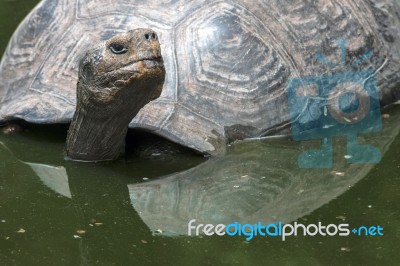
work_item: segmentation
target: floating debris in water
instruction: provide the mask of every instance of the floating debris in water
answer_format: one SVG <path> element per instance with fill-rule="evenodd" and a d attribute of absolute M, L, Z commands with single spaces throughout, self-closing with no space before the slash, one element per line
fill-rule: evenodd
<path fill-rule="evenodd" d="M 372 208 L 372 205 L 368 205 L 368 208 Z"/>
<path fill-rule="evenodd" d="M 346 217 L 342 216 L 337 216 L 336 218 L 341 220 L 344 221 L 346 220 Z"/>
<path fill-rule="evenodd" d="M 9 240 L 11 238 L 7 236 L 6 238 L 5 236 L 5 240 Z"/>
<path fill-rule="evenodd" d="M 80 239 L 82 238 L 78 235 L 74 235 L 72 236 L 76 239 Z"/>
<path fill-rule="evenodd" d="M 94 219 L 92 219 L 89 225 L 92 226 L 100 226 L 104 224 Z"/>
<path fill-rule="evenodd" d="M 82 236 L 83 235 L 87 234 L 86 233 L 86 231 L 84 230 L 77 230 L 77 233 Z"/>
<path fill-rule="evenodd" d="M 241 186 L 237 185 L 232 186 L 235 188 L 239 188 Z"/>
<path fill-rule="evenodd" d="M 16 232 L 22 234 L 26 232 L 26 230 L 22 228 L 21 228 Z"/>
<path fill-rule="evenodd" d="M 245 178 L 250 177 L 247 175 L 244 175 L 240 177 Z"/>
<path fill-rule="evenodd" d="M 390 114 L 382 114 L 382 118 L 387 119 L 389 119 L 390 118 Z"/>
<path fill-rule="evenodd" d="M 353 157 L 350 155 L 345 155 L 344 158 L 347 159 L 351 159 Z"/>
<path fill-rule="evenodd" d="M 259 179 L 265 179 L 267 177 L 263 176 Z"/>
<path fill-rule="evenodd" d="M 158 234 L 162 234 L 164 232 L 160 229 L 158 229 L 154 231 L 156 232 L 154 233 Z"/>
<path fill-rule="evenodd" d="M 142 240 L 140 241 L 144 244 L 145 244 L 149 243 L 145 240 Z"/>
<path fill-rule="evenodd" d="M 1 220 L 2 223 L 6 223 L 6 220 Z"/>
<path fill-rule="evenodd" d="M 143 177 L 142 180 L 147 181 L 145 180 L 149 180 L 149 178 L 145 177 Z"/>
<path fill-rule="evenodd" d="M 343 251 L 350 252 L 350 248 L 346 247 L 341 247 L 341 249 L 339 250 Z"/>
<path fill-rule="evenodd" d="M 302 194 L 305 190 L 304 189 L 300 189 L 297 193 L 298 195 Z"/>

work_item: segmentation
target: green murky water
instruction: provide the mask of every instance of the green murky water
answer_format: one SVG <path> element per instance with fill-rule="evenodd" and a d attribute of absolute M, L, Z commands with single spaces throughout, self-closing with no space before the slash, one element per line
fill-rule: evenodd
<path fill-rule="evenodd" d="M 226 156 L 207 160 L 181 149 L 169 155 L 169 144 L 152 145 L 159 139 L 140 136 L 141 142 L 130 145 L 141 151 L 129 153 L 127 157 L 114 162 L 98 164 L 85 164 L 65 161 L 62 154 L 67 126 L 29 126 L 29 132 L 12 136 L 0 135 L 0 265 L 7 265 L 328 265 L 398 265 L 400 258 L 398 250 L 400 239 L 400 140 L 399 133 L 400 107 L 384 110 L 388 115 L 383 120 L 384 127 L 381 132 L 363 136 L 360 140 L 378 147 L 385 156 L 378 165 L 349 165 L 344 161 L 345 143 L 342 138 L 334 141 L 334 168 L 326 170 L 302 169 L 297 168 L 297 157 L 301 151 L 316 147 L 316 143 L 301 143 L 285 140 L 243 142 L 233 145 Z M 245 236 L 197 237 L 181 236 L 186 233 L 188 221 L 194 218 L 203 223 L 255 223 L 259 220 L 265 223 L 281 221 L 308 224 L 332 224 L 348 223 L 351 227 L 379 225 L 384 228 L 384 236 L 341 236 L 290 237 L 284 242 L 278 237 L 255 236 L 251 241 L 245 241 Z M 18 23 L 37 1 L 1 0 L 0 5 L 0 51 L 2 51 Z"/>

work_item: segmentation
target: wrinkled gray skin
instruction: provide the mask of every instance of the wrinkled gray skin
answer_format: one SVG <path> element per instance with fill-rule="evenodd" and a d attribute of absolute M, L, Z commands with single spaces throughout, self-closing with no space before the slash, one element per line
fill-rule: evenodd
<path fill-rule="evenodd" d="M 106 41 L 96 45 L 88 51 L 81 61 L 79 68 L 79 77 L 77 87 L 77 107 L 68 134 L 66 146 L 66 154 L 69 159 L 84 161 L 100 161 L 116 159 L 125 152 L 125 140 L 129 123 L 144 105 L 160 96 L 165 77 L 165 71 L 161 55 L 160 47 L 156 33 L 149 29 L 136 29 L 115 36 Z"/>
<path fill-rule="evenodd" d="M 79 61 L 89 45 L 134 28 L 153 28 L 159 35 L 166 73 L 162 95 L 158 99 L 147 104 L 130 123 L 130 127 L 145 129 L 203 153 L 216 154 L 224 153 L 227 143 L 238 139 L 282 133 L 290 124 L 286 86 L 291 78 L 361 70 L 371 68 L 375 70 L 378 81 L 381 105 L 386 105 L 400 99 L 400 12 L 398 0 L 323 0 L 315 1 L 269 0 L 207 1 L 203 0 L 179 1 L 73 0 L 43 0 L 22 23 L 12 38 L 0 65 L 0 121 L 20 119 L 35 123 L 52 123 L 71 122 L 76 106 L 75 88 L 78 76 Z M 329 66 L 316 59 L 318 53 L 323 54 L 333 63 Z M 346 56 L 342 57 L 339 44 L 342 39 L 347 42 Z M 360 65 L 355 64 L 366 51 L 371 51 L 371 57 L 365 58 Z M 307 109 L 300 112 L 311 112 Z"/>

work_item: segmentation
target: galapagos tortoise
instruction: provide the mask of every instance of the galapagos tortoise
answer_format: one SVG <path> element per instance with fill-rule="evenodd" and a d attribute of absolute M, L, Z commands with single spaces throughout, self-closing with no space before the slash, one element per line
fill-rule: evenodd
<path fill-rule="evenodd" d="M 224 151 L 227 143 L 237 139 L 275 134 L 290 124 L 286 86 L 292 78 L 313 75 L 320 75 L 337 71 L 357 70 L 369 67 L 376 69 L 381 104 L 385 105 L 399 99 L 400 73 L 400 5 L 394 0 L 320 0 L 316 1 L 294 0 L 240 0 L 236 1 L 170 0 L 42 0 L 20 25 L 11 39 L 0 64 L 0 121 L 22 119 L 34 123 L 63 123 L 70 122 L 75 111 L 77 74 L 79 61 L 89 44 L 107 39 L 112 35 L 135 28 L 152 28 L 159 35 L 166 71 L 165 81 L 161 97 L 145 106 L 131 122 L 130 127 L 144 129 L 204 153 L 217 154 Z M 346 55 L 340 54 L 340 40 L 346 40 Z M 359 64 L 353 64 L 369 51 L 370 56 Z M 317 54 L 324 54 L 325 63 L 318 59 Z"/>

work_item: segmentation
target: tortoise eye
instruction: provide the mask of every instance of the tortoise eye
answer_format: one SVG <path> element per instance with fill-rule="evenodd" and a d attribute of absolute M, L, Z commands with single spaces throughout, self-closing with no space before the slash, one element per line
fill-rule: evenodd
<path fill-rule="evenodd" d="M 114 54 L 123 54 L 127 52 L 128 50 L 129 49 L 125 46 L 121 44 L 117 43 L 114 43 L 110 45 L 109 48 Z"/>

